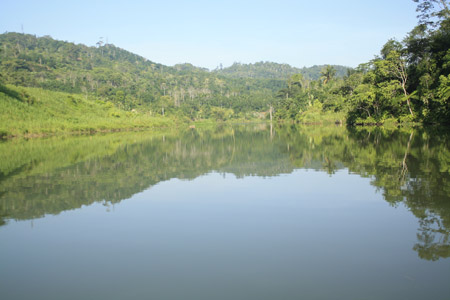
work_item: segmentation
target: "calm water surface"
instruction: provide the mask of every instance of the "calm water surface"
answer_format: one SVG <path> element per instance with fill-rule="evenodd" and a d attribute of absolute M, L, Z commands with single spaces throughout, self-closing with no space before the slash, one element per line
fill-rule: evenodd
<path fill-rule="evenodd" d="M 401 130 L 361 129 L 349 131 L 340 127 L 297 127 L 275 128 L 259 125 L 183 131 L 179 133 L 124 133 L 107 135 L 9 141 L 0 144 L 0 299 L 367 299 L 450 299 L 450 137 L 448 133 L 422 130 Z"/>

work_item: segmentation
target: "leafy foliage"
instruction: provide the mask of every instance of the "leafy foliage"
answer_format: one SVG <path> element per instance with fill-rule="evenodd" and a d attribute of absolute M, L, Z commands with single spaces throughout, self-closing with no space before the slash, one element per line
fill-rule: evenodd
<path fill-rule="evenodd" d="M 227 68 L 219 68 L 213 71 L 216 73 L 235 78 L 250 78 L 287 80 L 291 76 L 295 74 L 302 74 L 307 79 L 312 80 L 316 80 L 320 78 L 322 69 L 326 66 L 317 66 L 298 68 L 293 67 L 287 64 L 282 64 L 270 62 L 259 62 L 252 64 L 247 64 L 235 63 L 231 66 Z M 348 68 L 343 66 L 335 65 L 333 67 L 336 71 L 336 77 L 344 77 L 347 72 Z"/>
<path fill-rule="evenodd" d="M 450 58 L 450 17 L 448 7 L 448 1 L 439 1 L 417 0 L 421 23 L 411 31 L 404 41 L 389 40 L 382 48 L 379 56 L 369 62 L 349 71 L 343 79 L 334 78 L 335 71 L 332 66 L 327 66 L 321 71 L 322 77 L 316 81 L 303 80 L 302 84 L 294 86 L 289 84 L 292 78 L 288 82 L 288 88 L 279 91 L 279 100 L 276 106 L 276 116 L 281 119 L 289 119 L 305 122 L 305 115 L 312 114 L 323 118 L 327 114 L 333 113 L 346 114 L 347 124 L 381 124 L 387 121 L 396 123 L 409 122 L 435 123 L 450 124 L 450 94 L 449 90 Z M 320 104 L 320 108 L 321 116 L 318 110 Z"/>
<path fill-rule="evenodd" d="M 103 100 L 112 102 L 121 109 L 130 111 L 134 109 L 163 114 L 163 103 L 171 102 L 172 109 L 164 109 L 164 114 L 183 114 L 192 119 L 205 118 L 211 107 L 231 109 L 237 114 L 245 115 L 250 112 L 267 110 L 268 103 L 272 101 L 277 90 L 281 89 L 285 84 L 283 80 L 262 78 L 247 78 L 243 80 L 226 76 L 187 64 L 177 65 L 170 67 L 155 63 L 111 44 L 98 43 L 98 47 L 91 47 L 55 40 L 48 36 L 40 37 L 17 33 L 0 34 L 0 70 L 2 84 L 10 84 L 18 86 L 37 87 L 50 90 L 94 96 Z"/>

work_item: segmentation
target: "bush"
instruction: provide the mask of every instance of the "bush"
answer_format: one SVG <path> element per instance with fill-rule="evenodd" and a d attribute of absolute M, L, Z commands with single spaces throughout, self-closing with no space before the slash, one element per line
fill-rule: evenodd
<path fill-rule="evenodd" d="M 121 117 L 119 112 L 115 111 L 112 111 L 110 114 L 110 116 L 117 118 L 120 118 Z"/>
<path fill-rule="evenodd" d="M 412 115 L 408 114 L 409 115 L 404 115 L 400 116 L 399 121 L 401 123 L 410 123 L 414 121 L 414 119 Z"/>
<path fill-rule="evenodd" d="M 9 135 L 7 131 L 5 130 L 0 130 L 0 139 L 4 139 L 5 138 Z"/>

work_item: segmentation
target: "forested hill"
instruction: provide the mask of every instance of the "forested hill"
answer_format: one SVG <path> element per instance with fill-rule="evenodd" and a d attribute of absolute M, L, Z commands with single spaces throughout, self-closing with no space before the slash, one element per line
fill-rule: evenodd
<path fill-rule="evenodd" d="M 182 64 L 171 67 L 159 64 L 110 44 L 97 43 L 97 47 L 89 47 L 84 45 L 55 40 L 48 36 L 38 37 L 33 35 L 17 33 L 0 34 L 0 84 L 36 87 L 52 90 L 89 95 L 112 101 L 124 109 L 146 108 L 156 111 L 166 106 L 165 113 L 170 113 L 170 107 L 194 119 L 204 117 L 205 107 L 218 107 L 222 109 L 232 109 L 236 113 L 267 110 L 267 104 L 273 99 L 276 92 L 286 84 L 284 80 L 276 79 L 239 79 L 229 77 L 187 64 Z"/>
<path fill-rule="evenodd" d="M 216 73 L 235 78 L 252 78 L 279 79 L 286 80 L 291 76 L 295 74 L 302 74 L 306 80 L 317 80 L 322 76 L 321 72 L 327 65 L 317 65 L 310 67 L 297 68 L 289 65 L 270 62 L 258 62 L 253 64 L 247 64 L 235 63 L 231 66 L 226 68 L 213 70 Z M 336 71 L 336 77 L 344 77 L 347 73 L 348 67 L 337 65 L 332 65 Z"/>
<path fill-rule="evenodd" d="M 315 65 L 311 67 L 305 67 L 301 68 L 299 73 L 303 75 L 305 79 L 313 80 L 317 80 L 324 75 L 321 72 L 328 67 L 333 67 L 336 72 L 335 77 L 337 78 L 341 78 L 345 77 L 348 73 L 349 67 L 347 67 L 339 65 Z"/>

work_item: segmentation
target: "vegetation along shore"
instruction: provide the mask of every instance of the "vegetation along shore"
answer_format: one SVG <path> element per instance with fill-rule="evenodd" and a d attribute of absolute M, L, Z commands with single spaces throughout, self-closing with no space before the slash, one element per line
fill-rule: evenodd
<path fill-rule="evenodd" d="M 388 40 L 374 59 L 355 68 L 331 65 L 296 68 L 286 64 L 267 62 L 248 64 L 236 63 L 226 68 L 220 67 L 212 71 L 189 64 L 181 64 L 171 67 L 159 64 L 100 40 L 95 47 L 55 40 L 48 36 L 39 37 L 18 33 L 5 33 L 0 35 L 0 137 L 49 135 L 67 133 L 129 130 L 171 127 L 192 122 L 268 120 L 281 122 L 286 121 L 311 124 L 336 123 L 351 125 L 412 124 L 448 124 L 450 120 L 450 22 L 448 7 L 418 5 L 419 23 L 402 41 Z"/>

